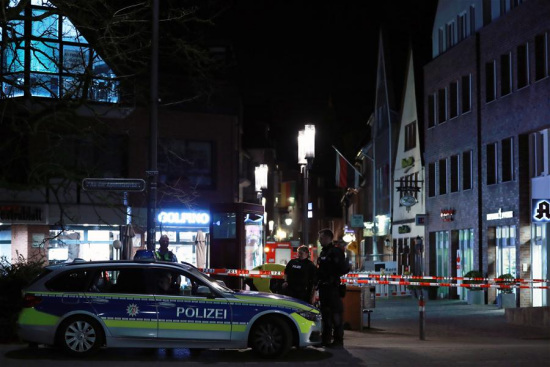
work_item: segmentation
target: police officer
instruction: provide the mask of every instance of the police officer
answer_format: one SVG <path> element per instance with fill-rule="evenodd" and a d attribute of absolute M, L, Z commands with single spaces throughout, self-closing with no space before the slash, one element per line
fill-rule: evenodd
<path fill-rule="evenodd" d="M 284 273 L 284 277 L 285 281 L 282 285 L 284 294 L 304 301 L 310 303 L 312 302 L 313 290 L 316 279 L 316 275 L 317 269 L 313 262 L 309 260 L 309 250 L 307 246 L 303 245 L 298 248 L 298 258 L 290 260 L 286 266 Z"/>
<path fill-rule="evenodd" d="M 339 292 L 340 276 L 346 273 L 348 267 L 346 263 L 344 252 L 338 247 L 333 244 L 333 232 L 329 229 L 324 229 L 319 232 L 319 239 L 322 249 L 317 261 L 318 269 L 318 286 L 321 309 L 323 327 L 322 334 L 322 345 L 329 347 L 343 347 L 343 303 Z"/>
<path fill-rule="evenodd" d="M 178 262 L 176 255 L 171 251 L 168 250 L 169 240 L 168 236 L 166 235 L 162 235 L 159 240 L 159 248 L 155 253 L 155 258 L 158 260 L 172 262 Z"/>

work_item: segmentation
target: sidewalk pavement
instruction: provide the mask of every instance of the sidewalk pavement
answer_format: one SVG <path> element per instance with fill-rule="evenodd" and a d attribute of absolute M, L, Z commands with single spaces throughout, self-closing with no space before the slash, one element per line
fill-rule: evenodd
<path fill-rule="evenodd" d="M 468 305 L 465 301 L 453 300 L 427 300 L 425 308 L 424 340 L 420 340 L 420 325 L 418 300 L 412 297 L 377 298 L 375 308 L 371 315 L 371 329 L 365 328 L 362 332 L 346 330 L 344 339 L 345 349 L 368 366 L 494 366 L 548 366 L 550 362 L 550 328 L 516 325 L 506 323 L 505 311 L 494 305 Z"/>

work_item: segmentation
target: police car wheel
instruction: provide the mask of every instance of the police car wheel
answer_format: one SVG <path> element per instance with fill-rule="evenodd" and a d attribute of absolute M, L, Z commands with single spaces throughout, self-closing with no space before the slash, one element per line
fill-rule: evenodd
<path fill-rule="evenodd" d="M 253 326 L 250 337 L 250 345 L 255 352 L 262 357 L 269 358 L 282 357 L 287 353 L 291 346 L 291 330 L 284 320 L 274 317 L 269 317 L 259 321 L 258 323 Z"/>
<path fill-rule="evenodd" d="M 58 343 L 64 351 L 72 355 L 84 356 L 96 352 L 103 343 L 103 336 L 100 325 L 94 320 L 85 316 L 76 316 L 64 321 L 60 327 L 58 335 Z"/>

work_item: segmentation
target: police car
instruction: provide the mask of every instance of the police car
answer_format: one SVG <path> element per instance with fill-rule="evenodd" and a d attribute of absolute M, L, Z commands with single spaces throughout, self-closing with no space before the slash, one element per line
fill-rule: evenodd
<path fill-rule="evenodd" d="M 57 345 L 72 355 L 85 356 L 103 347 L 166 348 L 213 349 L 236 349 L 251 348 L 261 356 L 271 358 L 283 356 L 292 346 L 301 347 L 321 344 L 321 313 L 311 305 L 286 296 L 256 292 L 234 291 L 213 280 L 191 265 L 165 262 L 110 261 L 106 262 L 79 262 L 49 266 L 24 292 L 24 307 L 18 319 L 20 337 L 27 342 L 35 344 Z"/>

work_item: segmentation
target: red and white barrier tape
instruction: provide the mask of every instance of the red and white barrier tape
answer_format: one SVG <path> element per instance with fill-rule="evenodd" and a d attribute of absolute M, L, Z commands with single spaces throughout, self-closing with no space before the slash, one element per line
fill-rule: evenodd
<path fill-rule="evenodd" d="M 370 284 L 387 284 L 410 285 L 419 285 L 413 280 L 422 280 L 426 279 L 442 281 L 474 281 L 494 283 L 502 282 L 511 283 L 550 283 L 550 280 L 540 279 L 530 279 L 520 278 L 512 279 L 490 278 L 445 277 L 437 276 L 387 275 L 376 274 L 356 272 L 347 274 L 340 278 L 344 281 L 350 281 L 354 279 L 371 280 L 371 279 L 380 280 L 380 282 Z M 199 268 L 203 273 L 230 276 L 257 277 L 258 278 L 283 278 L 285 272 L 281 271 L 259 270 L 231 269 L 215 269 Z M 471 287 L 494 288 L 506 288 L 510 287 L 529 288 L 541 288 L 538 286 L 520 286 L 499 284 L 495 287 L 491 284 L 458 284 L 453 286 L 470 288 Z M 452 283 L 448 282 L 436 283 L 430 283 L 426 282 L 421 285 L 445 286 Z M 390 281 L 394 279 L 402 281 Z M 542 287 L 543 290 L 549 287 Z"/>

